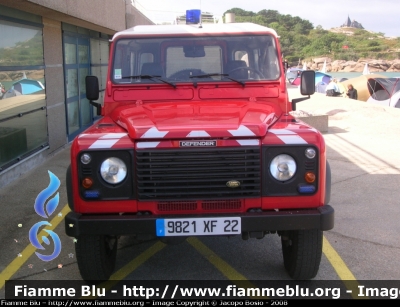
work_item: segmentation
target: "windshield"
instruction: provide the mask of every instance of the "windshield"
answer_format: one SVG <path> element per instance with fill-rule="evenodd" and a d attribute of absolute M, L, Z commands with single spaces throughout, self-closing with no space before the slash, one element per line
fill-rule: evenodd
<path fill-rule="evenodd" d="M 234 36 L 221 36 L 177 38 L 123 38 L 116 41 L 111 77 L 112 81 L 119 84 L 130 83 L 168 83 L 175 86 L 175 83 L 184 82 L 198 83 L 203 82 L 238 82 L 244 85 L 246 81 L 263 80 L 275 80 L 279 78 L 280 72 L 280 67 L 274 37 L 267 35 L 248 35 Z"/>

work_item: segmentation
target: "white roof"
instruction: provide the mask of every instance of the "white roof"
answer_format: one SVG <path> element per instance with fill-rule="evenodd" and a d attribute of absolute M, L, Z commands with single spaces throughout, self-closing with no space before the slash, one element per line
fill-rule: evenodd
<path fill-rule="evenodd" d="M 228 23 L 224 24 L 202 24 L 200 28 L 200 24 L 188 25 L 141 25 L 118 32 L 114 35 L 111 41 L 115 40 L 118 36 L 127 36 L 150 35 L 193 34 L 217 34 L 219 33 L 224 34 L 229 33 L 233 34 L 238 33 L 270 33 L 273 35 L 278 36 L 275 30 L 270 28 L 252 23 Z"/>

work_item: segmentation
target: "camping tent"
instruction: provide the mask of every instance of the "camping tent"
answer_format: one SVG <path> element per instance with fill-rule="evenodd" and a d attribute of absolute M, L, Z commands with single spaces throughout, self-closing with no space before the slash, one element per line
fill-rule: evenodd
<path fill-rule="evenodd" d="M 315 71 L 315 80 L 316 90 L 318 84 L 327 85 L 332 78 L 332 76 L 328 74 L 319 71 Z M 300 80 L 301 72 L 304 70 L 298 69 L 294 69 L 287 73 L 287 78 L 289 82 L 293 85 L 300 85 Z"/>
<path fill-rule="evenodd" d="M 321 93 L 325 94 L 326 92 L 326 88 L 329 82 L 330 81 L 326 82 L 321 81 L 321 82 L 316 83 L 315 88 L 315 90 L 317 93 Z"/>
<path fill-rule="evenodd" d="M 301 77 L 297 77 L 290 83 L 293 85 L 299 86 L 301 82 Z"/>
<path fill-rule="evenodd" d="M 393 107 L 400 108 L 400 78 L 369 78 L 368 81 L 368 88 L 370 96 L 367 102 L 375 103 L 380 105 Z"/>
<path fill-rule="evenodd" d="M 11 88 L 19 92 L 23 95 L 30 94 L 43 90 L 44 88 L 43 84 L 39 81 L 31 79 L 22 79 L 12 84 Z"/>
<path fill-rule="evenodd" d="M 385 76 L 377 74 L 372 74 L 368 75 L 362 75 L 360 76 L 355 78 L 351 78 L 342 82 L 338 82 L 339 87 L 341 92 L 347 93 L 347 86 L 351 83 L 356 90 L 357 90 L 358 94 L 358 100 L 367 102 L 366 101 L 370 98 L 371 94 L 369 93 L 368 86 L 368 79 L 371 78 L 386 78 Z"/>
<path fill-rule="evenodd" d="M 332 78 L 332 76 L 328 74 L 318 71 L 316 71 L 315 74 L 315 84 L 319 83 L 320 82 L 327 83 L 327 85 Z"/>
<path fill-rule="evenodd" d="M 300 75 L 303 70 L 304 69 L 302 69 L 295 67 L 290 67 L 286 72 L 286 79 L 291 83 Z"/>

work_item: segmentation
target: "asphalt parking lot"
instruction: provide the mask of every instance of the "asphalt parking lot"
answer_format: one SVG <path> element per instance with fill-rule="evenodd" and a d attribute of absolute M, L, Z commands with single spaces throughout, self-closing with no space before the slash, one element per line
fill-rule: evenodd
<path fill-rule="evenodd" d="M 297 109 L 313 114 L 328 114 L 328 132 L 323 133 L 328 149 L 328 158 L 332 172 L 332 194 L 330 204 L 335 208 L 335 228 L 324 233 L 324 252 L 317 280 L 400 280 L 400 243 L 399 239 L 400 227 L 398 220 L 400 213 L 400 110 L 337 97 L 327 97 L 315 93 L 310 99 L 297 104 Z M 69 146 L 44 163 L 0 190 L 0 204 L 2 208 L 0 216 L 1 229 L 0 236 L 0 298 L 4 298 L 4 281 L 11 279 L 34 280 L 79 280 L 80 276 L 74 256 L 74 239 L 65 236 L 63 218 L 68 211 L 65 184 L 65 174 L 69 161 Z M 216 238 L 189 239 L 180 245 L 170 246 L 157 241 L 139 242 L 126 238 L 120 242 L 117 267 L 114 279 L 178 279 L 182 280 L 243 279 L 251 280 L 264 279 L 287 279 L 282 263 L 280 252 L 280 243 L 276 237 L 270 237 L 262 240 L 244 241 L 240 239 L 223 240 Z M 61 253 L 56 259 L 48 262 L 41 261 L 36 255 L 37 250 L 31 244 L 28 234 L 31 226 L 41 220 L 50 222 L 55 233 L 59 234 L 62 244 Z M 35 198 L 49 185 L 49 171 L 60 179 L 59 204 L 54 213 L 46 218 L 39 216 L 34 209 Z M 297 89 L 290 89 L 291 99 L 298 96 Z"/>

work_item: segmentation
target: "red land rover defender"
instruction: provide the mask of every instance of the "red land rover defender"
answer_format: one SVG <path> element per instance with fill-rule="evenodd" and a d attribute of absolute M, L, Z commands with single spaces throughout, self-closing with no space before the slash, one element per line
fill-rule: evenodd
<path fill-rule="evenodd" d="M 95 102 L 99 96 L 99 83 L 95 76 L 86 77 L 87 98 L 96 106 L 101 119 L 74 139 L 71 149 L 71 164 L 67 171 L 68 200 L 71 211 L 65 218 L 66 235 L 77 238 L 76 253 L 80 274 L 84 280 L 96 281 L 107 280 L 114 270 L 119 235 L 131 235 L 140 238 L 157 237 L 166 243 L 192 236 L 228 236 L 241 235 L 243 239 L 263 237 L 267 234 L 278 234 L 281 239 L 284 266 L 292 279 L 310 279 L 316 276 L 321 261 L 323 231 L 332 229 L 334 225 L 334 209 L 328 204 L 330 196 L 330 171 L 323 137 L 318 131 L 289 115 L 297 103 L 315 92 L 315 71 L 305 71 L 302 75 L 300 90 L 303 97 L 289 101 L 285 75 L 277 33 L 273 29 L 250 23 L 138 26 L 115 34 L 111 41 L 110 58 L 103 103 Z"/>

